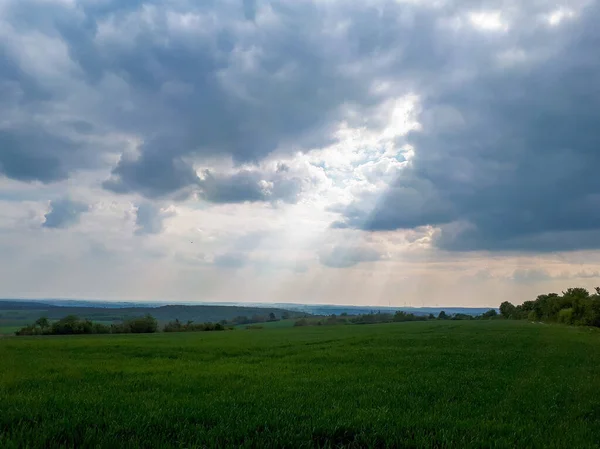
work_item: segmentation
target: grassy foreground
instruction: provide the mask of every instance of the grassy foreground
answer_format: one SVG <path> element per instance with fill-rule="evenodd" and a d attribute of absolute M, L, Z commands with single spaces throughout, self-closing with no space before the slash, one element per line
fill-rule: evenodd
<path fill-rule="evenodd" d="M 1 338 L 0 343 L 0 446 L 4 448 L 100 447 L 104 448 L 207 447 L 599 447 L 600 443 L 600 333 L 589 329 L 505 321 L 399 323 L 386 325 L 314 327 L 171 334 Z"/>

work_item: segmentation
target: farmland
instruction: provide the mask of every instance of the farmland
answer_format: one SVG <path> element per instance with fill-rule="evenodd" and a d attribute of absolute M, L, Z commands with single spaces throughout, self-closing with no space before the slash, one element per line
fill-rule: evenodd
<path fill-rule="evenodd" d="M 198 323 L 207 322 L 217 322 L 223 320 L 233 320 L 237 317 L 247 317 L 250 321 L 254 317 L 267 317 L 270 313 L 279 318 L 286 314 L 292 317 L 305 315 L 305 314 L 276 308 L 227 306 L 219 305 L 176 305 L 150 306 L 107 307 L 108 303 L 100 303 L 103 305 L 87 306 L 79 305 L 73 306 L 66 304 L 60 306 L 39 302 L 29 302 L 12 300 L 0 300 L 0 335 L 11 334 L 23 327 L 31 324 L 40 317 L 46 317 L 52 322 L 56 321 L 69 315 L 73 315 L 99 323 L 107 325 L 145 316 L 146 314 L 150 314 L 156 318 L 161 326 L 172 320 L 178 319 L 184 322 L 190 320 Z"/>
<path fill-rule="evenodd" d="M 438 321 L 371 325 L 294 327 L 216 332 L 134 335 L 96 335 L 57 337 L 12 337 L 0 339 L 0 448 L 86 447 L 324 447 L 599 447 L 600 435 L 600 334 L 596 329 L 498 320 L 494 321 Z"/>

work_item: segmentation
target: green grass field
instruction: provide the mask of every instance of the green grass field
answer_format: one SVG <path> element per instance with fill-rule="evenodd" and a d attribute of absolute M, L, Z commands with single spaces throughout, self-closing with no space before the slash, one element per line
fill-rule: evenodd
<path fill-rule="evenodd" d="M 515 321 L 460 321 L 312 327 L 169 334 L 48 337 L 12 337 L 0 339 L 0 448 L 100 447 L 104 448 L 287 447 L 535 447 L 591 448 L 600 446 L 600 332 L 585 328 L 544 325 Z"/>

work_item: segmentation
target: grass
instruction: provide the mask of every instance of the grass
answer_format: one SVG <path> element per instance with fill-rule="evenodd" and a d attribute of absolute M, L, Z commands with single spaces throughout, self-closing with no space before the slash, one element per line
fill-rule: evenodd
<path fill-rule="evenodd" d="M 597 447 L 600 443 L 600 332 L 584 328 L 532 324 L 525 322 L 481 321 L 473 322 L 427 322 L 378 325 L 329 326 L 144 335 L 106 335 L 59 337 L 17 337 L 0 339 L 0 448 L 96 447 L 107 448 L 294 447 Z"/>

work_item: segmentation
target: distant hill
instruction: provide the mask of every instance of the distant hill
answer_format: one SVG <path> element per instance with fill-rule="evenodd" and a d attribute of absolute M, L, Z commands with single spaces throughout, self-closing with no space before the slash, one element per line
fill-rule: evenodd
<path fill-rule="evenodd" d="M 31 323 L 41 316 L 45 316 L 52 320 L 56 320 L 69 315 L 75 315 L 79 317 L 102 322 L 117 322 L 151 313 L 161 324 L 176 319 L 184 322 L 190 320 L 196 322 L 217 322 L 223 320 L 231 320 L 239 316 L 245 316 L 249 318 L 258 315 L 265 317 L 272 313 L 279 319 L 285 313 L 292 317 L 303 316 L 305 312 L 296 312 L 274 307 L 255 307 L 212 305 L 167 305 L 150 307 L 146 306 L 132 307 L 89 307 L 57 305 L 36 301 L 0 300 L 0 327 L 21 326 Z"/>
<path fill-rule="evenodd" d="M 38 306 L 42 304 L 46 306 L 73 307 L 87 307 L 110 308 L 145 307 L 157 307 L 172 304 L 168 302 L 120 302 L 112 301 L 90 300 L 68 299 L 62 299 L 45 298 L 34 300 L 24 299 L 0 299 L 0 305 L 3 306 L 10 303 L 16 306 L 25 307 Z M 192 304 L 183 304 L 186 305 L 194 305 Z"/>
<path fill-rule="evenodd" d="M 394 313 L 397 311 L 403 311 L 417 315 L 426 315 L 433 314 L 437 316 L 442 310 L 449 314 L 456 314 L 479 315 L 493 308 L 497 310 L 495 307 L 477 308 L 453 307 L 369 307 L 353 306 L 303 305 L 288 305 L 290 310 L 309 313 L 316 315 L 326 315 L 346 313 L 350 315 L 377 313 Z"/>
<path fill-rule="evenodd" d="M 479 315 L 490 308 L 438 307 L 382 307 L 280 303 L 276 304 L 258 303 L 251 304 L 243 303 L 224 303 L 180 304 L 119 302 L 53 299 L 29 300 L 6 299 L 0 301 L 0 335 L 15 326 L 23 326 L 31 323 L 41 316 L 46 316 L 52 321 L 71 315 L 106 323 L 118 322 L 151 313 L 161 324 L 177 319 L 181 321 L 207 322 L 230 321 L 237 317 L 268 316 L 271 312 L 279 319 L 285 313 L 293 319 L 305 315 L 340 315 L 344 313 L 350 315 L 377 313 L 393 313 L 400 310 L 419 315 L 439 314 L 442 309 L 448 314 L 460 314 Z"/>
<path fill-rule="evenodd" d="M 339 315 L 343 313 L 350 315 L 359 315 L 373 313 L 394 313 L 397 311 L 403 311 L 417 315 L 428 315 L 432 313 L 437 316 L 442 310 L 449 314 L 454 314 L 458 313 L 472 315 L 479 315 L 491 309 L 499 310 L 495 307 L 480 307 L 476 308 L 448 306 L 446 307 L 398 307 L 376 306 L 361 306 L 339 305 L 314 304 L 280 303 L 268 304 L 272 307 L 281 308 L 294 311 L 308 313 L 314 315 L 329 315 L 334 314 Z M 268 305 L 264 303 L 245 304 L 259 307 L 264 307 Z M 230 303 L 228 304 L 238 306 L 243 303 Z M 221 305 L 227 304 L 225 303 L 214 303 Z"/>
<path fill-rule="evenodd" d="M 53 305 L 47 303 L 35 301 L 15 300 L 0 300 L 0 310 L 19 310 L 42 309 L 46 309 L 54 307 Z"/>

